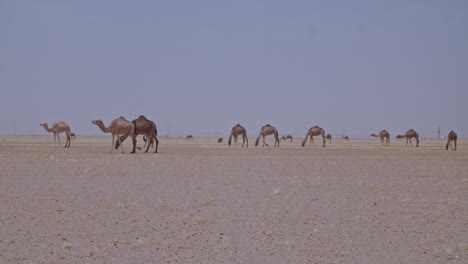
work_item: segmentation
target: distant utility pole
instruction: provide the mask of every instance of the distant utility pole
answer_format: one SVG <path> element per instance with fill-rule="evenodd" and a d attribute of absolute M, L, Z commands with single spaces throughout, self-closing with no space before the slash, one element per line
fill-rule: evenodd
<path fill-rule="evenodd" d="M 440 134 L 440 125 L 438 128 L 438 133 L 437 140 L 440 140 L 441 139 Z"/>

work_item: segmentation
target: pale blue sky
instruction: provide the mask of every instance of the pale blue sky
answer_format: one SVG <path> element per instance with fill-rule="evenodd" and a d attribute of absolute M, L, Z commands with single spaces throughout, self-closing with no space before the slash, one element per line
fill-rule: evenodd
<path fill-rule="evenodd" d="M 452 128 L 460 134 L 463 128 L 468 134 L 468 1 L 247 1 L 189 1 L 30 1 L 0 0 L 0 85 L 2 92 L 0 104 L 0 134 L 12 134 L 15 123 L 17 134 L 47 134 L 38 124 L 62 119 L 68 122 L 76 134 L 100 135 L 101 131 L 90 121 L 99 118 L 106 124 L 121 115 L 131 120 L 142 114 L 156 122 L 161 135 L 200 135 L 228 134 L 232 126 L 239 122 L 247 128 L 249 136 L 256 136 L 261 126 L 267 123 L 277 127 L 281 134 L 304 135 L 308 127 L 318 124 L 329 133 L 341 135 L 344 128 L 350 136 L 366 136 L 385 127 L 394 136 L 411 128 L 435 137 L 439 125 L 444 137 Z"/>

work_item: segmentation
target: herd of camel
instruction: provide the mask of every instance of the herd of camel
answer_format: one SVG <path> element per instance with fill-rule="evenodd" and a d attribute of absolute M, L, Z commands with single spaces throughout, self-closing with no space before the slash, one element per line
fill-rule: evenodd
<path fill-rule="evenodd" d="M 103 133 L 112 133 L 112 138 L 111 153 L 114 148 L 117 149 L 121 146 L 121 152 L 124 153 L 122 144 L 129 135 L 133 144 L 133 149 L 131 153 L 135 153 L 136 148 L 142 149 L 136 146 L 136 139 L 138 135 L 143 135 L 143 138 L 147 153 L 150 147 L 155 146 L 155 154 L 158 150 L 159 141 L 157 137 L 157 131 L 156 124 L 142 115 L 132 121 L 129 121 L 123 117 L 115 118 L 107 128 L 100 119 L 94 120 L 91 123 L 99 127 Z M 57 141 L 61 147 L 59 133 L 65 133 L 67 138 L 65 148 L 70 147 L 71 138 L 76 138 L 75 134 L 71 132 L 70 126 L 65 121 L 56 121 L 50 129 L 46 123 L 39 124 L 48 132 L 54 134 L 54 147 Z M 308 130 L 306 135 L 302 142 L 302 148 L 306 145 L 308 137 L 310 138 L 309 147 L 314 144 L 313 136 L 321 136 L 323 141 L 323 147 L 325 147 L 327 138 L 331 142 L 331 134 L 325 135 L 325 130 L 318 126 L 313 126 Z M 262 127 L 255 143 L 256 148 L 259 144 L 260 138 L 262 138 L 263 146 L 268 146 L 264 139 L 269 135 L 273 135 L 275 140 L 275 148 L 280 143 L 278 130 L 269 124 Z M 242 147 L 248 147 L 248 141 L 246 129 L 238 123 L 231 130 L 228 142 L 230 148 L 233 137 L 236 144 L 239 136 L 243 139 Z M 419 135 L 415 130 L 410 129 L 403 135 L 396 136 L 396 138 L 406 138 L 406 147 L 409 142 L 412 147 L 411 139 L 415 138 L 417 148 L 419 145 Z M 388 131 L 383 130 L 376 134 L 372 134 L 369 136 L 380 138 L 383 146 L 390 146 L 390 135 Z M 448 135 L 447 139 L 446 150 L 450 147 L 455 151 L 457 144 L 457 134 L 452 130 Z M 282 137 L 283 140 L 290 140 L 292 143 L 292 135 Z M 193 140 L 193 135 L 188 135 L 185 140 Z M 345 136 L 344 139 L 349 141 L 349 137 Z M 222 138 L 218 138 L 218 142 L 222 142 Z"/>

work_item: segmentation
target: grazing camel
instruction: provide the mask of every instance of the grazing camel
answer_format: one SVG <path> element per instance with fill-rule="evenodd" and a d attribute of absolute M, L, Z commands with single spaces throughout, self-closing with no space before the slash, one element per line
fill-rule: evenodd
<path fill-rule="evenodd" d="M 346 136 L 341 137 L 347 142 L 349 142 L 349 138 L 350 137 Z"/>
<path fill-rule="evenodd" d="M 70 133 L 70 137 L 74 139 L 75 141 L 76 139 L 76 134 L 74 133 Z"/>
<path fill-rule="evenodd" d="M 218 138 L 218 143 L 222 143 L 223 139 L 224 138 Z"/>
<path fill-rule="evenodd" d="M 123 117 L 120 117 L 115 119 L 110 123 L 109 127 L 106 127 L 100 119 L 96 120 L 93 120 L 92 123 L 93 124 L 97 125 L 104 133 L 111 133 L 112 135 L 112 141 L 111 150 L 110 152 L 111 154 L 114 147 L 115 137 L 117 137 L 117 140 L 121 146 L 122 142 L 120 138 L 120 135 L 126 135 L 126 136 L 130 135 L 134 144 L 136 143 L 135 136 L 134 137 L 135 129 L 134 124 Z M 123 146 L 121 152 L 124 153 Z"/>
<path fill-rule="evenodd" d="M 331 134 L 327 134 L 326 136 L 326 140 L 327 138 L 329 140 L 329 144 L 331 144 L 332 138 Z"/>
<path fill-rule="evenodd" d="M 323 147 L 325 147 L 326 143 L 325 131 L 323 129 L 316 125 L 316 126 L 310 128 L 307 133 L 306 136 L 302 142 L 302 147 L 304 147 L 307 141 L 307 139 L 310 135 L 310 138 L 309 147 L 314 143 L 313 136 L 317 136 L 321 135 L 323 140 Z"/>
<path fill-rule="evenodd" d="M 228 145 L 230 148 L 231 144 L 232 137 L 234 137 L 234 140 L 237 146 L 237 139 L 239 135 L 242 135 L 243 141 L 242 148 L 244 145 L 244 143 L 246 143 L 246 147 L 248 147 L 248 140 L 246 130 L 244 127 L 239 124 L 236 124 L 231 130 L 231 131 L 228 142 Z"/>
<path fill-rule="evenodd" d="M 286 140 L 289 140 L 291 143 L 293 140 L 293 139 L 292 135 L 288 134 L 286 137 Z"/>
<path fill-rule="evenodd" d="M 379 134 L 372 134 L 369 136 L 375 137 L 379 137 L 381 140 L 382 146 L 386 146 L 389 146 L 390 142 L 390 136 L 389 132 L 384 129 L 385 130 L 380 131 Z M 384 144 L 384 139 L 386 139 L 385 144 L 385 145 Z"/>
<path fill-rule="evenodd" d="M 184 140 L 192 141 L 193 140 L 193 136 L 191 135 L 187 135 L 186 139 Z"/>
<path fill-rule="evenodd" d="M 447 145 L 446 146 L 446 150 L 448 150 L 449 146 L 452 146 L 452 140 L 454 143 L 454 148 L 451 148 L 455 151 L 456 151 L 457 143 L 457 136 L 456 131 L 455 133 L 452 129 L 448 135 Z"/>
<path fill-rule="evenodd" d="M 57 139 L 60 147 L 61 145 L 59 134 L 65 132 L 66 134 L 67 139 L 66 143 L 64 147 L 66 148 L 70 147 L 70 137 L 71 131 L 69 125 L 63 121 L 58 121 L 53 124 L 52 128 L 49 128 L 47 123 L 45 122 L 40 124 L 47 132 L 55 134 L 54 135 L 54 148 L 56 145 L 56 143 Z"/>
<path fill-rule="evenodd" d="M 281 140 L 285 141 L 286 140 L 286 136 L 282 136 L 281 139 Z"/>
<path fill-rule="evenodd" d="M 278 130 L 274 127 L 272 127 L 272 126 L 268 124 L 262 127 L 258 136 L 255 143 L 255 147 L 257 147 L 259 143 L 260 137 L 264 138 L 263 139 L 263 147 L 268 145 L 265 141 L 265 137 L 269 135 L 273 134 L 275 139 L 275 142 L 274 147 L 279 146 L 280 141 L 278 135 Z"/>
<path fill-rule="evenodd" d="M 415 130 L 411 129 L 410 129 L 403 135 L 399 135 L 395 138 L 406 138 L 406 147 L 408 143 L 408 141 L 410 142 L 410 146 L 412 146 L 411 138 L 415 138 L 417 143 L 416 146 L 417 148 L 419 145 L 419 136 L 417 132 Z"/>
<path fill-rule="evenodd" d="M 149 142 L 146 150 L 145 153 L 147 153 L 150 147 L 151 146 L 152 146 L 155 141 L 156 144 L 154 153 L 157 153 L 159 141 L 157 137 L 157 128 L 155 123 L 144 116 L 140 115 L 138 118 L 133 120 L 132 122 L 135 128 L 134 137 L 135 135 L 135 140 L 133 143 L 133 149 L 131 153 L 135 153 L 137 147 L 136 146 L 136 137 L 139 135 L 144 135 Z M 123 135 L 120 139 L 122 143 L 128 136 L 128 135 Z M 115 147 L 117 150 L 120 144 L 117 143 Z M 146 145 L 146 140 L 145 142 L 145 147 Z"/>

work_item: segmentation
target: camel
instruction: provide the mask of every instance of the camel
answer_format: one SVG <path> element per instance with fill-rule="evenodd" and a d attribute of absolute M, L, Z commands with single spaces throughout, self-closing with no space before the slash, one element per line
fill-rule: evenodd
<path fill-rule="evenodd" d="M 191 135 L 187 135 L 186 139 L 184 140 L 192 141 L 193 140 L 193 136 Z"/>
<path fill-rule="evenodd" d="M 286 137 L 286 140 L 289 140 L 291 143 L 293 140 L 293 139 L 292 135 L 288 134 Z"/>
<path fill-rule="evenodd" d="M 243 141 L 242 148 L 244 145 L 244 143 L 246 143 L 246 147 L 248 147 L 248 140 L 246 130 L 244 127 L 239 124 L 236 124 L 231 130 L 231 131 L 228 142 L 228 145 L 230 148 L 231 144 L 232 137 L 234 137 L 234 140 L 237 146 L 237 139 L 239 135 L 242 135 Z"/>
<path fill-rule="evenodd" d="M 307 141 L 307 139 L 310 135 L 310 140 L 309 147 L 314 143 L 313 136 L 317 136 L 321 135 L 323 140 L 323 147 L 325 147 L 326 143 L 326 138 L 324 129 L 323 129 L 316 125 L 316 126 L 309 128 L 308 132 L 307 132 L 306 136 L 302 142 L 302 147 L 304 147 Z"/>
<path fill-rule="evenodd" d="M 386 146 L 389 146 L 390 142 L 390 136 L 389 132 L 384 129 L 385 130 L 380 131 L 378 135 L 374 134 L 372 134 L 369 136 L 375 137 L 379 137 L 381 140 L 382 146 Z M 384 144 L 384 139 L 386 139 L 385 144 L 385 145 Z"/>
<path fill-rule="evenodd" d="M 135 139 L 133 142 L 133 149 L 131 153 L 135 153 L 137 147 L 136 146 L 136 138 L 138 135 L 142 135 L 146 136 L 146 140 L 149 142 L 146 150 L 145 153 L 147 153 L 149 149 L 153 144 L 154 141 L 156 144 L 154 153 L 157 153 L 159 141 L 157 137 L 157 131 L 156 124 L 152 121 L 148 119 L 145 116 L 141 115 L 138 118 L 133 120 L 132 122 L 135 128 L 135 132 L 134 133 Z M 120 138 L 121 142 L 125 140 L 128 135 L 125 135 Z M 120 144 L 118 142 L 115 147 L 117 150 Z M 146 145 L 146 141 L 145 142 L 145 147 Z M 139 146 L 138 149 L 140 149 Z"/>
<path fill-rule="evenodd" d="M 452 129 L 448 135 L 447 139 L 446 150 L 448 150 L 449 146 L 451 146 L 452 141 L 454 142 L 454 146 L 453 150 L 456 151 L 457 141 L 457 136 L 456 131 L 455 133 Z"/>
<path fill-rule="evenodd" d="M 326 136 L 326 140 L 327 138 L 329 140 L 329 144 L 331 144 L 332 138 L 331 134 L 327 134 Z"/>
<path fill-rule="evenodd" d="M 52 126 L 52 128 L 49 128 L 47 123 L 45 122 L 40 124 L 47 132 L 55 134 L 54 135 L 54 148 L 56 145 L 56 143 L 57 139 L 60 147 L 61 145 L 59 134 L 65 132 L 66 134 L 67 139 L 66 143 L 64 147 L 67 148 L 71 147 L 70 146 L 70 137 L 71 131 L 69 125 L 63 121 L 56 121 Z"/>
<path fill-rule="evenodd" d="M 286 139 L 286 136 L 282 136 L 281 139 L 283 141 L 287 140 Z"/>
<path fill-rule="evenodd" d="M 134 134 L 135 132 L 135 127 L 133 123 L 127 120 L 123 117 L 120 117 L 115 119 L 110 123 L 109 127 L 106 127 L 100 119 L 96 120 L 93 120 L 92 123 L 93 124 L 97 125 L 104 133 L 111 133 L 112 135 L 112 141 L 111 150 L 110 152 L 111 154 L 114 147 L 115 137 L 117 137 L 117 140 L 121 146 L 122 142 L 120 136 L 121 135 L 126 135 L 126 136 L 130 135 L 135 145 L 135 141 L 136 142 Z M 124 153 L 123 146 L 120 152 Z"/>
<path fill-rule="evenodd" d="M 349 142 L 349 138 L 350 137 L 346 136 L 341 137 L 347 142 Z"/>
<path fill-rule="evenodd" d="M 222 143 L 223 139 L 224 138 L 218 138 L 218 143 Z"/>
<path fill-rule="evenodd" d="M 70 137 L 74 139 L 75 141 L 76 139 L 76 134 L 74 133 L 70 133 Z"/>
<path fill-rule="evenodd" d="M 417 132 L 412 129 L 410 129 L 403 135 L 399 135 L 395 138 L 406 138 L 406 147 L 408 143 L 409 140 L 411 147 L 412 145 L 411 138 L 415 138 L 417 143 L 416 146 L 417 148 L 419 145 L 419 136 Z"/>
<path fill-rule="evenodd" d="M 258 136 L 255 143 L 255 147 L 257 147 L 259 143 L 260 137 L 264 138 L 263 139 L 263 147 L 268 145 L 265 141 L 265 137 L 269 135 L 273 134 L 275 139 L 275 145 L 274 143 L 275 148 L 277 145 L 279 148 L 280 139 L 279 141 L 278 133 L 277 129 L 269 124 L 266 125 L 262 127 Z"/>

